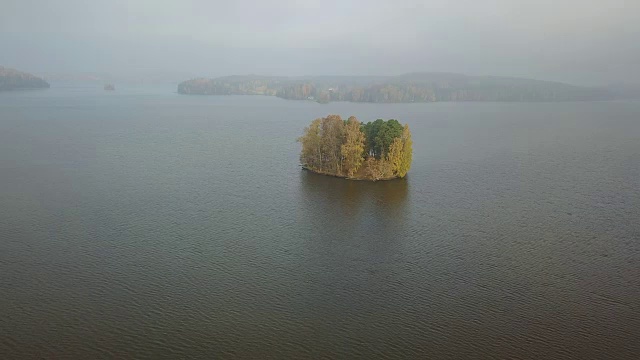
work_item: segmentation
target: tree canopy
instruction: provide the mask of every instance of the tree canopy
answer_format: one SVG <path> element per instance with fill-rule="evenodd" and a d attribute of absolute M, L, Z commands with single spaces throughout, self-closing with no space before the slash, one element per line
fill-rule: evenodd
<path fill-rule="evenodd" d="M 402 125 L 396 119 L 384 120 L 380 119 L 364 124 L 352 116 L 345 121 L 338 115 L 331 115 L 316 119 L 304 130 L 304 134 L 298 140 L 302 145 L 300 160 L 305 168 L 318 173 L 355 179 L 379 180 L 405 177 L 410 168 L 412 159 L 412 141 L 408 125 Z"/>

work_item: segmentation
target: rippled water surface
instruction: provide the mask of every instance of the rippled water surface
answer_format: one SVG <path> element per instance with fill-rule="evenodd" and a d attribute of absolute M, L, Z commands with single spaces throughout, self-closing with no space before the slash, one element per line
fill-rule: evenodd
<path fill-rule="evenodd" d="M 173 89 L 119 89 L 114 94 L 97 89 L 55 85 L 47 91 L 0 93 L 0 354 L 2 359 L 39 358 L 389 358 L 638 359 L 640 350 L 640 102 L 550 103 L 320 104 L 263 97 L 205 97 L 176 95 Z M 299 146 L 295 141 L 308 121 L 331 113 L 368 120 L 393 117 L 410 124 L 414 140 L 414 163 L 407 180 L 373 183 L 348 181 L 301 172 L 297 161 Z"/>

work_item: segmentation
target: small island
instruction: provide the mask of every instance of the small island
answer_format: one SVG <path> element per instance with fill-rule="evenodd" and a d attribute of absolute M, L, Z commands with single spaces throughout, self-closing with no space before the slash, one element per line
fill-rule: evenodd
<path fill-rule="evenodd" d="M 42 88 L 49 88 L 51 85 L 44 80 L 31 74 L 22 72 L 14 69 L 6 68 L 0 65 L 0 91 L 7 90 L 37 89 Z"/>
<path fill-rule="evenodd" d="M 334 176 L 352 180 L 367 180 L 371 181 L 386 180 L 405 177 L 411 166 L 412 158 L 412 144 L 411 135 L 408 125 L 402 125 L 396 119 L 384 120 L 380 119 L 365 124 L 360 122 L 356 117 L 352 116 L 345 121 L 338 115 L 330 115 L 324 118 L 318 118 L 305 128 L 304 133 L 298 140 L 302 145 L 300 159 L 303 169 L 320 174 Z"/>
<path fill-rule="evenodd" d="M 115 91 L 115 86 L 112 84 L 107 84 L 105 85 L 104 86 L 104 90 L 107 91 Z"/>

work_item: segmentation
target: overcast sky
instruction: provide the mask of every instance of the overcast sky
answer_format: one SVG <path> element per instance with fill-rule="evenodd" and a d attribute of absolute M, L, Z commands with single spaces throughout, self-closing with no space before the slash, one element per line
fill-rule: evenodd
<path fill-rule="evenodd" d="M 255 73 L 269 75 L 387 75 L 418 71 L 441 71 L 483 75 L 501 75 L 565 81 L 582 84 L 591 84 L 624 81 L 640 82 L 640 0 L 437 0 L 433 1 L 397 0 L 288 0 L 272 1 L 250 0 L 187 0 L 173 1 L 151 0 L 0 0 L 0 64 L 39 74 L 48 72 L 179 73 L 208 76 Z"/>

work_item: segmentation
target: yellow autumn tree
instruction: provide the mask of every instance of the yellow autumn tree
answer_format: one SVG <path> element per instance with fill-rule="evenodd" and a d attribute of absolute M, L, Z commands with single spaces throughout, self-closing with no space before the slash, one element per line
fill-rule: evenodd
<path fill-rule="evenodd" d="M 412 159 L 412 141 L 409 126 L 405 124 L 403 128 L 403 131 L 401 139 L 402 145 L 401 159 L 396 175 L 401 178 L 405 177 L 411 167 Z"/>
<path fill-rule="evenodd" d="M 403 142 L 401 138 L 395 137 L 389 148 L 388 152 L 386 156 L 386 160 L 389 164 L 391 168 L 392 173 L 397 176 L 400 172 L 402 164 L 403 156 Z"/>
<path fill-rule="evenodd" d="M 318 118 L 313 121 L 309 126 L 305 128 L 304 135 L 297 139 L 302 145 L 302 150 L 300 156 L 300 162 L 309 169 L 316 170 L 322 170 L 322 164 L 323 160 L 322 158 L 321 135 L 321 125 L 322 119 Z"/>
<path fill-rule="evenodd" d="M 365 134 L 360 129 L 361 124 L 355 117 L 351 116 L 346 122 L 344 134 L 344 142 L 341 147 L 341 152 L 343 160 L 343 171 L 351 178 L 359 169 L 363 163 L 364 159 L 363 155 L 365 150 Z"/>
<path fill-rule="evenodd" d="M 321 135 L 322 165 L 322 170 L 337 175 L 342 175 L 342 161 L 341 148 L 343 141 L 345 123 L 344 122 L 339 115 L 330 115 L 325 118 L 322 118 L 320 123 Z"/>

